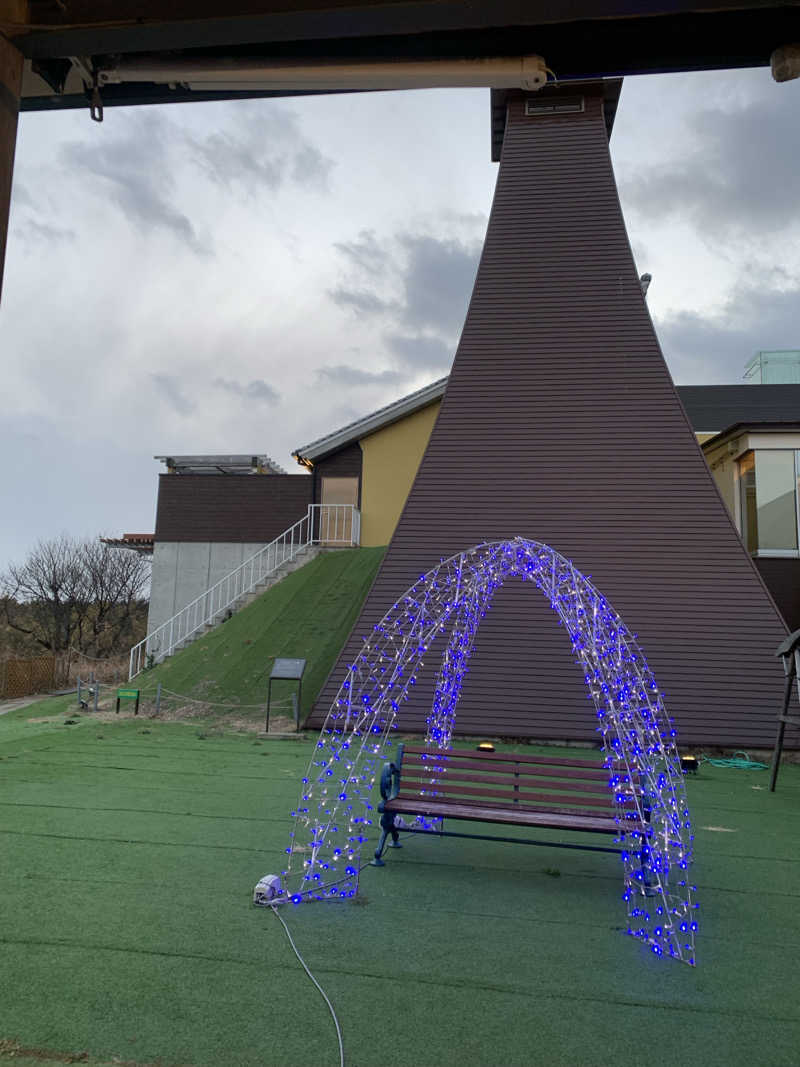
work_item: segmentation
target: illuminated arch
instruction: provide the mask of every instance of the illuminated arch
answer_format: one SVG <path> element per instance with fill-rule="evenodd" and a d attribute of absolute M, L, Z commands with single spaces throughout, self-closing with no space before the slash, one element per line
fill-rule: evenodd
<path fill-rule="evenodd" d="M 485 543 L 451 557 L 421 577 L 376 624 L 355 657 L 325 721 L 301 793 L 289 847 L 283 901 L 354 896 L 357 889 L 362 848 L 378 823 L 373 786 L 385 760 L 390 759 L 395 718 L 434 640 L 447 636 L 428 717 L 427 742 L 435 752 L 449 748 L 460 693 L 478 628 L 497 589 L 511 576 L 532 582 L 543 592 L 565 627 L 595 707 L 614 801 L 624 868 L 623 893 L 629 912 L 628 932 L 650 944 L 654 952 L 694 963 L 695 907 L 688 879 L 692 848 L 691 827 L 675 733 L 645 657 L 611 605 L 570 561 L 545 544 L 517 537 L 513 540 Z"/>

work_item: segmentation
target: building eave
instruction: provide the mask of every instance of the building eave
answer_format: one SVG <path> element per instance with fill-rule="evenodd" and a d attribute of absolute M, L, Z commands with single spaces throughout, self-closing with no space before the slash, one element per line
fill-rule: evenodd
<path fill-rule="evenodd" d="M 424 408 L 443 397 L 449 376 L 445 376 L 427 386 L 333 432 L 306 445 L 293 450 L 292 454 L 300 465 L 310 468 L 316 461 L 357 441 L 364 437 Z"/>
<path fill-rule="evenodd" d="M 711 451 L 729 439 L 747 433 L 800 433 L 800 422 L 776 421 L 748 421 L 733 424 L 706 440 L 701 446 L 704 452 Z"/>

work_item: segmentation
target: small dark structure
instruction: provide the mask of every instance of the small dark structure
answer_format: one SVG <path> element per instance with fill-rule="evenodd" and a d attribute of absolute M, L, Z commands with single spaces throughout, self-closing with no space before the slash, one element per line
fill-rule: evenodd
<path fill-rule="evenodd" d="M 800 727 L 800 711 L 789 712 L 793 683 L 798 682 L 798 694 L 800 698 L 800 673 L 797 669 L 800 665 L 800 629 L 787 636 L 774 654 L 782 660 L 785 677 L 784 697 L 781 710 L 778 717 L 778 727 L 771 767 L 770 792 L 775 790 L 784 743 L 786 726 Z"/>
<path fill-rule="evenodd" d="M 269 678 L 267 700 L 265 728 L 265 732 L 269 732 L 272 684 L 274 680 L 289 680 L 298 682 L 294 715 L 296 728 L 299 728 L 299 713 L 302 690 L 302 679 L 306 665 L 306 660 L 298 658 L 276 658 Z"/>

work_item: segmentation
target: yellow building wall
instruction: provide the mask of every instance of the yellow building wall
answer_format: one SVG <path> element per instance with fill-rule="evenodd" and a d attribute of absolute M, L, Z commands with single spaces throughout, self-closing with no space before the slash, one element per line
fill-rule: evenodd
<path fill-rule="evenodd" d="M 388 544 L 393 534 L 431 434 L 441 401 L 436 402 L 398 421 L 363 438 L 359 441 L 362 451 L 361 546 L 380 546 Z"/>
<path fill-rule="evenodd" d="M 737 459 L 728 451 L 728 444 L 726 441 L 723 445 L 705 453 L 705 458 L 727 508 L 738 529 L 737 490 L 738 486 L 737 473 Z"/>

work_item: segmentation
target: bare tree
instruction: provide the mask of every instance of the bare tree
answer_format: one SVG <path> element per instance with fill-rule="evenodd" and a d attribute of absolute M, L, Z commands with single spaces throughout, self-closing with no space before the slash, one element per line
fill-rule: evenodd
<path fill-rule="evenodd" d="M 41 648 L 60 653 L 72 647 L 97 656 L 112 654 L 132 629 L 135 616 L 140 616 L 149 577 L 148 561 L 133 552 L 117 551 L 90 539 L 78 539 L 63 535 L 58 538 L 37 543 L 23 564 L 10 566 L 0 580 L 3 608 L 8 626 L 24 635 Z"/>
<path fill-rule="evenodd" d="M 79 649 L 86 651 L 89 644 L 94 654 L 100 656 L 118 651 L 124 638 L 132 644 L 132 624 L 141 613 L 140 609 L 148 587 L 150 572 L 148 561 L 135 551 L 110 547 L 98 541 L 86 541 L 81 555 L 90 608 L 87 616 L 82 620 Z"/>

